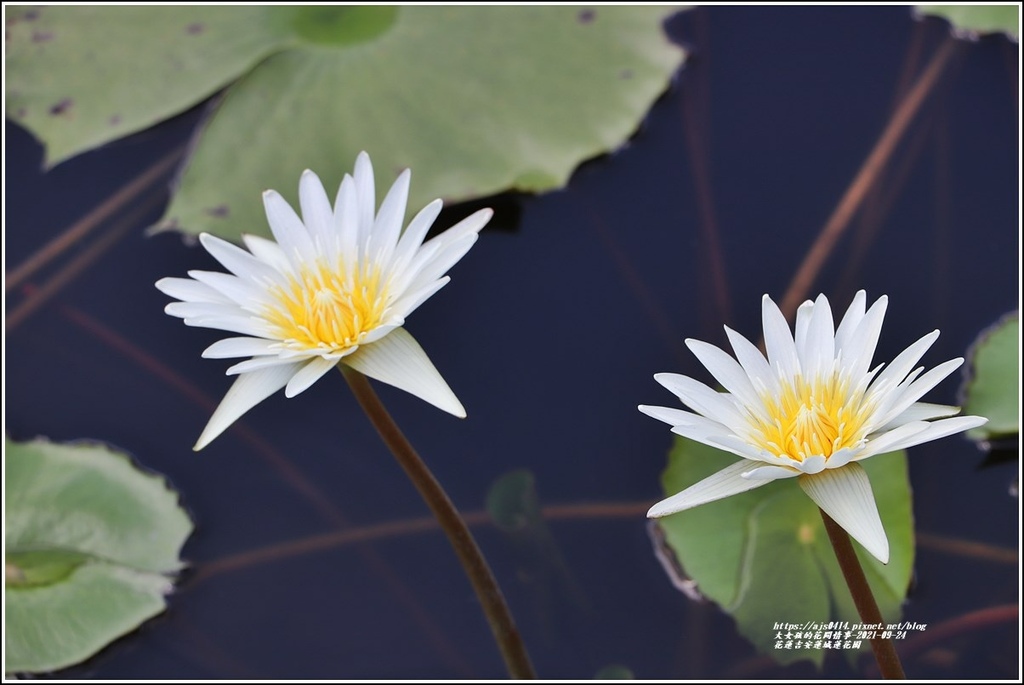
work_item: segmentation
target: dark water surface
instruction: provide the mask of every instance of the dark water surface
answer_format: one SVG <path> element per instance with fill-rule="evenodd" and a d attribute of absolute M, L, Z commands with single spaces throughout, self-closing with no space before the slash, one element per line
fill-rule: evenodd
<path fill-rule="evenodd" d="M 914 21 L 905 7 L 711 7 L 674 18 L 669 33 L 695 50 L 683 71 L 624 150 L 582 166 L 564 192 L 501 201 L 499 212 L 514 230 L 487 229 L 444 290 L 419 309 L 407 325 L 468 409 L 469 419 L 457 420 L 404 393 L 380 386 L 382 398 L 461 510 L 479 513 L 494 479 L 515 468 L 532 470 L 542 504 L 606 503 L 604 514 L 549 520 L 552 546 L 511 538 L 484 521 L 474 526 L 543 678 L 589 678 L 611 663 L 627 666 L 640 678 L 798 678 L 818 675 L 808 663 L 781 669 L 757 654 L 717 607 L 694 604 L 672 587 L 651 551 L 642 510 L 662 496 L 658 480 L 672 439 L 668 427 L 638 413 L 636 404 L 675 404 L 651 376 L 667 370 L 711 380 L 681 342 L 688 336 L 723 344 L 723 322 L 757 339 L 761 294 L 781 298 L 794 272 L 885 126 L 901 93 L 948 38 L 943 21 Z M 244 552 L 336 530 L 425 517 L 428 511 L 358 409 L 340 375 L 329 375 L 295 400 L 273 395 L 199 455 L 190 449 L 210 414 L 190 389 L 218 402 L 229 386 L 225 362 L 199 358 L 221 332 L 186 327 L 161 311 L 169 299 L 152 287 L 156 279 L 219 266 L 173 234 L 143 237 L 144 220 L 26 321 L 6 331 L 5 423 L 11 437 L 107 440 L 174 482 L 197 525 L 182 554 L 192 564 L 165 614 L 87 663 L 59 674 L 71 678 L 502 678 L 505 671 L 474 597 L 445 538 L 435 531 L 404 531 L 360 545 L 339 545 L 208 574 L 213 562 Z M 961 43 L 871 196 L 814 284 L 842 311 L 857 288 L 891 300 L 876 359 L 885 362 L 926 332 L 939 327 L 943 334 L 922 362 L 929 367 L 963 354 L 977 333 L 1019 305 L 1018 46 L 996 36 Z M 986 455 L 960 435 L 909 451 L 916 526 L 922 538 L 904 620 L 928 623 L 936 641 L 899 644 L 909 675 L 922 678 L 1017 678 L 1019 620 L 984 618 L 967 630 L 965 615 L 1019 602 L 1019 564 L 947 550 L 940 537 L 1017 550 L 1020 533 L 1018 500 L 1007 492 L 1020 473 L 1016 460 L 981 468 Z M 202 114 L 197 112 L 41 173 L 41 150 L 28 134 L 7 122 L 4 240 L 7 271 L 190 134 Z M 823 675 L 841 678 L 871 674 L 869 657 L 855 670 L 833 653 Z M 925 399 L 956 404 L 957 373 Z M 716 243 L 726 288 L 714 287 Z M 7 297 L 8 314 L 26 297 L 18 289 Z M 613 505 L 635 505 L 614 516 Z M 37 288 L 54 272 L 36 275 Z"/>

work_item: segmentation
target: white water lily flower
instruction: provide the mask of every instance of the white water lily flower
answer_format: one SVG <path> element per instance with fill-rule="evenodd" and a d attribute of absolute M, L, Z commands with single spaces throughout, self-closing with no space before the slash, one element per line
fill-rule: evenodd
<path fill-rule="evenodd" d="M 229 368 L 226 374 L 239 376 L 214 413 L 193 449 L 202 449 L 249 409 L 283 387 L 288 398 L 296 396 L 341 362 L 366 375 L 406 391 L 456 416 L 465 417 L 465 410 L 416 341 L 402 327 L 407 316 L 450 280 L 445 273 L 466 254 L 493 213 L 490 209 L 480 210 L 424 244 L 423 240 L 442 207 L 441 199 L 429 203 L 402 232 L 411 173 L 407 170 L 400 174 L 375 214 L 376 202 L 372 164 L 365 151 L 357 157 L 354 174 L 343 179 L 333 207 L 317 175 L 306 169 L 298 185 L 302 219 L 278 193 L 270 189 L 262 195 L 274 241 L 248 234 L 243 239 L 248 251 L 209 234 L 200 235 L 201 245 L 231 273 L 189 271 L 190 278 L 163 278 L 155 286 L 180 301 L 167 305 L 166 313 L 183 318 L 186 325 L 220 329 L 242 335 L 214 342 L 202 355 L 209 358 L 252 357 Z"/>
<path fill-rule="evenodd" d="M 639 406 L 642 412 L 671 425 L 674 433 L 742 457 L 740 461 L 654 505 L 647 516 L 661 517 L 759 487 L 776 479 L 795 477 L 806 494 L 882 563 L 888 563 L 889 547 L 866 472 L 857 462 L 878 454 L 890 452 L 958 433 L 985 423 L 987 419 L 974 416 L 947 418 L 960 412 L 958 407 L 917 402 L 923 395 L 962 364 L 963 358 L 952 359 L 925 373 L 914 366 L 939 335 L 936 329 L 899 354 L 887 367 L 870 368 L 887 303 L 884 295 L 865 311 L 866 295 L 859 291 L 838 327 L 834 327 L 832 311 L 824 294 L 801 305 L 796 315 L 795 338 L 777 305 L 765 294 L 762 313 L 767 360 L 750 341 L 725 327 L 735 358 L 711 344 L 689 339 L 685 343 L 727 392 L 719 392 L 687 376 L 660 373 L 654 378 L 696 412 L 653 406 Z"/>

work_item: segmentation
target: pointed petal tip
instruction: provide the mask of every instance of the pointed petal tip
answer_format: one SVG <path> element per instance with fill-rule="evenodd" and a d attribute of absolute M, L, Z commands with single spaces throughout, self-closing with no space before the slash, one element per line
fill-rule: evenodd
<path fill-rule="evenodd" d="M 466 410 L 416 341 L 404 328 L 396 328 L 384 337 L 370 344 L 361 346 L 355 353 L 343 358 L 342 362 L 369 377 L 407 392 L 448 413 L 465 419 Z"/>

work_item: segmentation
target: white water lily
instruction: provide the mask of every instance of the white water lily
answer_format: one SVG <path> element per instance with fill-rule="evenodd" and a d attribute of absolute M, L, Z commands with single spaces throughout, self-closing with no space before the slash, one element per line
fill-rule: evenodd
<path fill-rule="evenodd" d="M 888 300 L 883 296 L 866 310 L 866 295 L 859 291 L 838 327 L 834 327 L 832 311 L 824 294 L 798 308 L 794 335 L 778 307 L 766 294 L 763 299 L 762 316 L 767 359 L 748 339 L 725 327 L 735 358 L 711 344 L 689 339 L 685 343 L 724 389 L 721 393 L 687 376 L 660 373 L 654 378 L 694 411 L 640 405 L 639 410 L 672 426 L 672 432 L 736 455 L 742 460 L 660 502 L 650 509 L 648 517 L 661 517 L 762 486 L 776 479 L 797 477 L 799 485 L 810 498 L 882 563 L 888 563 L 889 547 L 866 472 L 857 462 L 878 454 L 890 452 L 958 433 L 985 423 L 987 419 L 974 416 L 953 417 L 960 408 L 917 401 L 964 362 L 962 358 L 952 359 L 923 374 L 923 367 L 913 368 L 939 335 L 937 329 L 915 342 L 885 367 L 870 368 Z"/>
<path fill-rule="evenodd" d="M 370 377 L 406 391 L 456 416 L 464 417 L 466 411 L 415 340 L 402 327 L 407 317 L 450 280 L 445 274 L 468 251 L 493 213 L 490 209 L 480 210 L 426 243 L 423 239 L 442 208 L 441 200 L 432 201 L 414 217 L 403 233 L 410 177 L 408 169 L 399 175 L 376 213 L 373 170 L 367 153 L 358 155 L 353 173 L 342 180 L 333 208 L 317 175 L 306 169 L 298 184 L 302 219 L 276 191 L 264 191 L 263 200 L 274 241 L 251 235 L 242 237 L 248 251 L 209 234 L 202 234 L 199 241 L 231 274 L 190 270 L 189 278 L 163 278 L 155 286 L 181 301 L 167 305 L 166 313 L 183 318 L 186 325 L 220 329 L 242 335 L 214 342 L 202 355 L 209 358 L 247 358 L 226 371 L 238 377 L 214 413 L 193 449 L 200 450 L 252 407 L 283 387 L 288 398 L 296 396 L 341 362 Z"/>

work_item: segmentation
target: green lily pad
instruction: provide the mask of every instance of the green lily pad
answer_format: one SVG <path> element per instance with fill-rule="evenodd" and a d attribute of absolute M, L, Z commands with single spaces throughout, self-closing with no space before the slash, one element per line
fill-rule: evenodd
<path fill-rule="evenodd" d="M 628 138 L 684 59 L 683 49 L 668 42 L 661 24 L 678 6 L 405 6 L 227 7 L 81 7 L 10 8 L 7 45 L 8 111 L 46 143 L 50 163 L 145 127 L 197 103 L 232 82 L 202 129 L 160 227 L 237 239 L 243 232 L 269 235 L 259 193 L 272 187 L 294 200 L 300 174 L 306 167 L 315 170 L 329 187 L 336 187 L 362 149 L 374 160 L 379 190 L 388 186 L 403 167 L 414 169 L 409 211 L 415 211 L 434 198 L 459 201 L 509 190 L 540 191 L 563 186 L 578 163 L 618 147 Z"/>
<path fill-rule="evenodd" d="M 1019 314 L 1013 313 L 1003 318 L 1000 322 L 981 333 L 971 347 L 968 379 L 962 391 L 964 414 L 983 416 L 989 419 L 988 423 L 967 432 L 967 436 L 976 441 L 986 441 L 1019 434 L 1019 359 L 1020 351 Z"/>
<path fill-rule="evenodd" d="M 702 594 L 712 600 L 737 621 L 738 630 L 762 652 L 785 664 L 808 659 L 820 666 L 827 652 L 838 651 L 856 659 L 856 649 L 824 649 L 826 625 L 834 621 L 849 623 L 850 628 L 861 622 L 840 570 L 816 505 L 807 497 L 793 479 L 775 481 L 754 490 L 659 519 L 667 546 L 674 551 L 677 561 Z M 861 463 L 868 473 L 890 545 L 890 563 L 885 566 L 853 542 L 885 621 L 896 622 L 909 584 L 914 553 L 911 501 L 904 452 L 876 456 Z M 674 494 L 736 461 L 737 457 L 678 436 L 662 479 L 666 495 Z M 778 623 L 809 626 L 810 637 L 796 636 L 797 630 L 777 630 Z M 792 639 L 791 648 L 776 648 L 779 632 L 783 643 Z M 812 642 L 797 649 L 797 640 Z M 861 649 L 870 647 L 864 640 Z"/>
<path fill-rule="evenodd" d="M 45 164 L 49 167 L 82 152 L 152 126 L 205 100 L 287 43 L 290 34 L 265 19 L 267 8 L 240 6 L 11 6 L 6 9 L 6 77 L 7 115 L 30 131 L 45 145 Z"/>
<path fill-rule="evenodd" d="M 5 438 L 5 669 L 9 672 L 47 672 L 78 663 L 163 610 L 172 585 L 170 575 L 182 568 L 178 554 L 193 525 L 162 477 L 140 471 L 126 455 L 97 444 L 57 445 L 41 439 L 21 444 Z"/>
<path fill-rule="evenodd" d="M 1004 32 L 1016 40 L 1019 36 L 1019 4 L 1008 5 L 917 5 L 916 9 L 920 14 L 940 16 L 948 20 L 957 34 L 964 33 L 970 36 L 987 33 Z"/>

